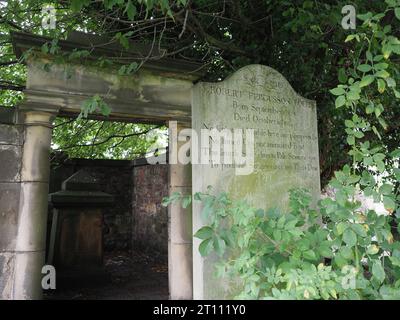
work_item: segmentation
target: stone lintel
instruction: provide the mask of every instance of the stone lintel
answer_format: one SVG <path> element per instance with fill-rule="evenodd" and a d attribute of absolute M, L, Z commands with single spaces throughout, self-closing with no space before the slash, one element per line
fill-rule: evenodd
<path fill-rule="evenodd" d="M 191 124 L 191 115 L 190 104 L 186 105 L 175 105 L 167 103 L 166 104 L 155 102 L 144 101 L 137 99 L 124 100 L 120 99 L 103 97 L 103 99 L 111 109 L 111 113 L 107 118 L 99 113 L 93 113 L 88 116 L 89 119 L 139 123 L 162 124 L 169 120 L 173 119 L 187 124 Z M 32 90 L 28 89 L 24 91 L 25 99 L 18 107 L 20 111 L 38 110 L 48 112 L 56 113 L 60 116 L 71 117 L 76 117 L 81 111 L 82 103 L 94 96 L 89 94 L 76 94 L 65 92 L 59 92 Z"/>
<path fill-rule="evenodd" d="M 75 49 L 82 50 L 91 50 L 91 55 L 95 58 L 101 57 L 116 58 L 121 58 L 120 63 L 130 63 L 134 61 L 142 62 L 145 57 L 149 61 L 144 63 L 143 68 L 178 77 L 194 81 L 199 79 L 205 72 L 202 64 L 191 62 L 186 60 L 169 58 L 165 56 L 166 51 L 163 49 L 159 50 L 153 47 L 145 45 L 141 43 L 131 41 L 131 47 L 127 50 L 122 47 L 108 38 L 74 31 L 67 40 L 60 40 L 57 45 L 65 52 L 70 52 Z M 36 48 L 39 52 L 42 45 L 52 40 L 51 38 L 22 32 L 12 31 L 11 35 L 14 51 L 19 58 L 27 49 Z"/>

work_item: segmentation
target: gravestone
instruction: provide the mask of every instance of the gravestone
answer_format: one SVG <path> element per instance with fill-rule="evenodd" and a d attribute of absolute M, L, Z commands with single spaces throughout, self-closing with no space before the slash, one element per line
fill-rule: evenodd
<path fill-rule="evenodd" d="M 254 166 L 249 174 L 238 174 L 238 164 L 216 164 L 212 162 L 192 165 L 192 193 L 205 192 L 210 184 L 215 193 L 226 191 L 235 199 L 247 199 L 252 206 L 265 209 L 273 207 L 287 208 L 290 188 L 305 187 L 311 191 L 315 201 L 319 198 L 320 188 L 316 102 L 300 97 L 281 74 L 272 68 L 261 65 L 249 65 L 239 70 L 222 82 L 216 83 L 199 83 L 193 88 L 192 103 L 192 127 L 200 137 L 200 130 L 205 128 L 230 129 L 254 129 Z M 202 258 L 197 250 L 201 240 L 195 239 L 193 247 L 194 299 L 208 299 L 229 297 L 229 288 L 224 287 L 224 283 L 214 278 L 214 261 L 212 257 Z M 201 219 L 201 204 L 195 202 L 193 206 L 193 232 L 197 231 L 204 223 Z M 221 148 L 233 142 L 221 140 Z"/>
<path fill-rule="evenodd" d="M 115 199 L 112 195 L 99 191 L 99 185 L 97 180 L 84 170 L 80 170 L 63 182 L 61 191 L 55 193 L 49 194 L 49 199 L 53 208 L 53 215 L 50 242 L 49 257 L 48 259 L 50 264 L 54 265 L 57 270 L 57 284 L 65 287 L 70 285 L 96 283 L 100 281 L 107 280 L 107 275 L 103 267 L 103 215 L 104 207 L 113 205 Z"/>

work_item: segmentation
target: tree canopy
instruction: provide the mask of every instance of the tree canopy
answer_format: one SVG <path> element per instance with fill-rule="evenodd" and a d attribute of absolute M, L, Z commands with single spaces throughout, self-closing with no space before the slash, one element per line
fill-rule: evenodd
<path fill-rule="evenodd" d="M 352 160 L 345 151 L 350 149 L 346 139 L 344 120 L 349 116 L 349 109 L 335 107 L 335 97 L 328 91 L 340 83 L 340 78 L 350 77 L 348 67 L 359 57 L 355 56 L 360 44 L 356 41 L 344 41 L 349 34 L 355 33 L 359 30 L 344 30 L 340 23 L 343 17 L 341 10 L 347 1 L 300 1 L 261 0 L 243 1 L 179 0 L 175 1 L 159 0 L 114 0 L 94 1 L 88 0 L 54 1 L 50 3 L 56 8 L 56 28 L 47 30 L 42 28 L 43 8 L 50 2 L 41 0 L 11 1 L 0 1 L 0 89 L 0 104 L 9 107 L 15 106 L 23 96 L 25 73 L 24 65 L 14 57 L 9 34 L 11 29 L 49 36 L 55 39 L 65 39 L 73 29 L 108 36 L 112 41 L 128 48 L 130 39 L 166 49 L 168 56 L 200 62 L 207 68 L 206 80 L 219 81 L 242 66 L 253 63 L 265 64 L 276 69 L 286 77 L 298 93 L 307 98 L 316 100 L 318 109 L 321 175 L 324 185 L 332 175 L 334 171 Z M 103 141 L 120 133 L 129 134 L 134 126 L 110 126 L 100 122 L 82 131 L 82 120 L 62 126 L 57 126 L 66 121 L 58 120 L 54 136 L 54 140 L 60 150 L 68 151 L 75 156 L 88 156 L 91 150 L 93 156 L 106 156 L 106 152 L 97 152 L 96 148 L 78 147 L 88 141 Z M 391 26 L 392 35 L 399 35 L 399 23 L 394 10 L 387 10 L 387 1 L 354 1 L 357 13 L 385 13 L 379 19 L 382 24 Z M 399 144 L 399 112 L 394 103 L 387 101 L 388 112 L 383 115 L 386 125 L 385 143 L 391 150 Z M 124 148 L 132 147 L 142 138 L 135 136 L 126 138 L 121 144 Z M 128 64 L 119 68 L 121 73 L 132 73 L 139 66 Z M 121 139 L 112 138 L 101 146 L 104 150 L 111 147 Z M 71 148 L 69 138 L 73 132 L 76 137 L 77 148 Z M 131 157 L 132 153 L 123 154 L 117 151 L 113 154 L 117 158 Z M 48 51 L 55 50 L 56 40 L 43 49 Z M 392 76 L 394 80 L 398 74 L 396 66 L 391 65 L 396 71 Z M 370 139 L 378 139 L 375 135 Z M 81 56 L 88 54 L 80 52 Z"/>

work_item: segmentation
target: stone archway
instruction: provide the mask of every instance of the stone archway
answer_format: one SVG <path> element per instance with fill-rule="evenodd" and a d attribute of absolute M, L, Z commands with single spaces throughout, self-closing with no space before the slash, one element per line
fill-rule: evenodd
<path fill-rule="evenodd" d="M 109 119 L 115 121 L 158 123 L 166 123 L 177 120 L 181 127 L 191 127 L 191 90 L 193 83 L 202 75 L 198 71 L 201 66 L 183 61 L 167 59 L 155 60 L 145 64 L 131 77 L 120 77 L 110 70 L 102 70 L 89 65 L 73 64 L 52 64 L 51 57 L 38 54 L 27 61 L 27 83 L 24 102 L 20 105 L 14 119 L 8 125 L 18 128 L 21 137 L 20 152 L 16 154 L 16 161 L 20 162 L 18 175 L 13 182 L 18 191 L 18 206 L 10 214 L 15 215 L 8 221 L 0 221 L 6 224 L 13 224 L 13 233 L 6 239 L 0 242 L 0 258 L 8 260 L 0 265 L 0 297 L 7 299 L 41 299 L 41 269 L 44 264 L 49 170 L 49 156 L 53 120 L 56 115 L 74 117 L 79 113 L 82 102 L 95 94 L 101 95 L 112 110 Z M 177 206 L 171 206 L 169 210 L 169 290 L 171 299 L 193 299 L 192 233 L 191 209 L 182 209 Z M 76 33 L 67 41 L 60 41 L 61 50 L 67 51 L 77 48 L 92 47 L 94 55 L 121 56 L 121 50 L 105 46 L 95 47 L 101 39 L 88 35 Z M 176 164 L 170 166 L 169 192 L 180 191 L 191 191 L 191 166 Z M 49 39 L 22 33 L 12 33 L 13 43 L 17 56 L 21 56 L 27 49 L 41 47 Z M 123 54 L 133 58 L 148 55 L 148 48 L 141 47 Z M 92 115 L 93 118 L 103 118 L 99 115 Z"/>

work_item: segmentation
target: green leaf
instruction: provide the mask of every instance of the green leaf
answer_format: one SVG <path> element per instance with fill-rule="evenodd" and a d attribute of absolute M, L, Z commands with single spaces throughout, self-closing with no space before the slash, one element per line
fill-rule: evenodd
<path fill-rule="evenodd" d="M 380 261 L 379 260 L 373 262 L 372 270 L 372 274 L 375 279 L 380 283 L 383 283 L 386 277 L 384 269 Z"/>
<path fill-rule="evenodd" d="M 335 101 L 335 105 L 337 109 L 338 108 L 344 105 L 346 101 L 345 97 L 343 94 L 342 96 L 338 96 Z"/>
<path fill-rule="evenodd" d="M 391 152 L 390 155 L 391 157 L 396 158 L 400 158 L 400 148 L 398 149 L 397 149 Z"/>
<path fill-rule="evenodd" d="M 391 75 L 385 70 L 381 70 L 375 73 L 376 78 L 377 77 L 384 78 L 384 79 L 389 77 Z"/>
<path fill-rule="evenodd" d="M 374 111 L 377 118 L 381 115 L 384 110 L 382 105 L 381 104 L 377 106 L 374 108 Z"/>
<path fill-rule="evenodd" d="M 99 106 L 100 112 L 103 116 L 109 116 L 111 112 L 111 109 L 103 100 L 99 102 Z"/>
<path fill-rule="evenodd" d="M 192 200 L 192 199 L 191 195 L 189 195 L 185 196 L 182 200 L 182 207 L 185 208 L 186 208 L 191 204 Z"/>
<path fill-rule="evenodd" d="M 218 237 L 214 237 L 214 247 L 218 255 L 221 256 L 224 254 L 226 246 L 225 242 L 222 238 Z"/>
<path fill-rule="evenodd" d="M 342 246 L 339 251 L 341 256 L 345 259 L 348 260 L 353 259 L 354 256 L 352 248 L 347 246 Z"/>
<path fill-rule="evenodd" d="M 389 65 L 387 63 L 383 62 L 381 63 L 379 63 L 374 65 L 374 69 L 378 70 L 382 70 L 387 69 Z"/>
<path fill-rule="evenodd" d="M 374 80 L 376 78 L 372 75 L 368 75 L 364 76 L 360 82 L 359 87 L 360 85 L 360 88 L 370 85 Z"/>
<path fill-rule="evenodd" d="M 379 293 L 382 297 L 383 300 L 400 300 L 400 293 L 399 286 L 395 284 L 395 288 L 394 288 L 391 286 L 383 286 L 379 289 Z"/>
<path fill-rule="evenodd" d="M 391 197 L 387 196 L 383 196 L 383 202 L 385 209 L 393 211 L 396 207 L 396 203 L 395 202 Z"/>
<path fill-rule="evenodd" d="M 277 228 L 281 228 L 279 229 L 283 228 L 284 225 L 286 221 L 286 218 L 283 214 L 278 220 L 277 224 Z"/>
<path fill-rule="evenodd" d="M 41 47 L 41 51 L 45 54 L 47 54 L 49 52 L 49 48 L 48 43 L 44 43 Z"/>
<path fill-rule="evenodd" d="M 342 267 L 348 264 L 346 259 L 340 254 L 336 254 L 334 258 L 334 261 L 337 266 Z"/>
<path fill-rule="evenodd" d="M 319 254 L 323 257 L 330 258 L 334 255 L 333 254 L 331 248 L 328 246 L 322 246 L 318 247 L 318 249 Z"/>
<path fill-rule="evenodd" d="M 344 231 L 348 228 L 348 223 L 343 222 L 339 222 L 336 226 L 336 227 L 338 234 L 338 235 L 342 235 Z"/>
<path fill-rule="evenodd" d="M 354 145 L 355 143 L 355 137 L 352 135 L 351 135 L 346 138 L 348 139 L 346 139 L 348 144 L 350 145 Z"/>
<path fill-rule="evenodd" d="M 367 51 L 366 54 L 366 56 L 369 61 L 373 61 L 373 57 L 370 51 Z"/>
<path fill-rule="evenodd" d="M 203 240 L 199 246 L 199 251 L 202 257 L 206 256 L 210 254 L 213 248 L 213 239 L 211 238 Z"/>
<path fill-rule="evenodd" d="M 391 255 L 390 259 L 393 265 L 400 267 L 400 250 L 397 250 L 397 249 L 392 252 L 392 257 Z"/>
<path fill-rule="evenodd" d="M 366 237 L 367 235 L 367 233 L 363 226 L 360 224 L 355 223 L 357 224 L 352 224 L 351 227 L 358 235 L 362 237 Z"/>
<path fill-rule="evenodd" d="M 385 159 L 386 157 L 386 155 L 382 153 L 378 152 L 380 153 L 375 153 L 373 156 L 374 161 L 381 161 Z"/>
<path fill-rule="evenodd" d="M 164 197 L 162 200 L 162 201 L 161 205 L 165 207 L 167 207 L 170 203 L 170 198 L 168 197 Z"/>
<path fill-rule="evenodd" d="M 213 211 L 213 207 L 211 203 L 206 203 L 203 209 L 201 214 L 203 219 L 206 220 L 208 219 L 210 215 Z"/>
<path fill-rule="evenodd" d="M 385 91 L 386 85 L 385 81 L 381 79 L 378 79 L 378 91 L 379 93 L 383 93 Z"/>
<path fill-rule="evenodd" d="M 348 76 L 347 78 L 346 72 L 344 68 L 340 68 L 338 74 L 338 78 L 339 82 L 344 84 L 347 83 Z"/>
<path fill-rule="evenodd" d="M 357 241 L 357 237 L 354 231 L 350 229 L 346 229 L 343 234 L 343 241 L 350 247 L 352 247 L 356 245 Z"/>
<path fill-rule="evenodd" d="M 393 50 L 391 45 L 387 44 L 386 44 L 382 46 L 382 50 L 383 56 L 385 59 L 388 59 L 390 56 Z"/>
<path fill-rule="evenodd" d="M 213 234 L 214 236 L 214 231 L 211 227 L 207 226 L 200 228 L 195 234 L 194 237 L 204 240 L 207 239 L 212 238 Z"/>
<path fill-rule="evenodd" d="M 386 195 L 390 195 L 393 189 L 393 186 L 389 184 L 383 184 L 380 188 L 379 190 L 381 194 Z"/>
<path fill-rule="evenodd" d="M 367 252 L 366 250 L 367 254 L 372 255 L 377 254 L 379 251 L 379 247 L 377 245 L 373 244 L 369 246 L 368 245 Z"/>
<path fill-rule="evenodd" d="M 73 12 L 77 12 L 81 11 L 81 10 L 83 6 L 87 6 L 90 2 L 90 0 L 71 0 L 71 9 Z"/>
<path fill-rule="evenodd" d="M 356 68 L 360 71 L 365 73 L 370 71 L 372 70 L 372 66 L 367 64 L 362 64 L 360 65 Z"/>
<path fill-rule="evenodd" d="M 339 87 L 332 89 L 329 91 L 334 95 L 339 96 L 345 94 L 345 90 L 343 88 Z"/>
<path fill-rule="evenodd" d="M 398 7 L 396 8 L 395 8 L 394 12 L 395 10 L 395 14 L 396 18 L 400 20 L 400 8 Z"/>
<path fill-rule="evenodd" d="M 345 126 L 350 128 L 354 128 L 355 125 L 354 125 L 353 121 L 346 119 L 345 122 Z"/>
<path fill-rule="evenodd" d="M 366 109 L 366 113 L 369 114 L 373 113 L 375 111 L 375 107 L 373 103 L 371 103 L 367 105 Z"/>
<path fill-rule="evenodd" d="M 273 232 L 273 238 L 275 241 L 279 241 L 281 240 L 282 232 L 280 230 L 276 229 Z"/>
<path fill-rule="evenodd" d="M 376 135 L 377 135 L 380 140 L 382 138 L 379 132 L 375 126 L 370 127 L 372 128 L 372 129 L 375 134 Z"/>
<path fill-rule="evenodd" d="M 316 260 L 316 256 L 314 251 L 312 250 L 308 250 L 304 252 L 303 251 L 303 256 L 305 259 L 312 260 Z"/>
<path fill-rule="evenodd" d="M 400 169 L 398 168 L 394 168 L 393 171 L 394 175 L 397 180 L 400 180 Z"/>
<path fill-rule="evenodd" d="M 386 130 L 388 126 L 386 122 L 383 118 L 380 117 L 379 116 L 378 121 L 383 128 L 385 130 Z"/>
<path fill-rule="evenodd" d="M 345 40 L 345 42 L 347 42 L 351 41 L 356 38 L 356 35 L 355 34 L 351 34 L 347 36 Z"/>
<path fill-rule="evenodd" d="M 386 79 L 386 84 L 387 82 L 388 87 L 393 88 L 397 87 L 396 86 L 396 81 L 392 78 L 390 77 Z"/>
<path fill-rule="evenodd" d="M 375 161 L 375 164 L 379 172 L 383 173 L 385 171 L 386 167 L 384 162 L 380 160 L 379 161 Z"/>
<path fill-rule="evenodd" d="M 234 247 L 235 245 L 235 238 L 232 232 L 228 231 L 222 231 L 221 234 L 221 236 L 224 240 L 227 246 Z"/>
<path fill-rule="evenodd" d="M 124 12 L 126 12 L 128 16 L 129 19 L 133 21 L 137 13 L 137 10 L 135 4 L 134 6 L 131 0 L 129 0 L 127 4 Z"/>
<path fill-rule="evenodd" d="M 359 139 L 363 138 L 364 137 L 364 133 L 361 131 L 355 131 L 354 134 L 355 137 Z"/>
<path fill-rule="evenodd" d="M 194 200 L 199 201 L 201 201 L 202 198 L 200 197 L 202 196 L 200 192 L 196 192 L 194 195 Z"/>

